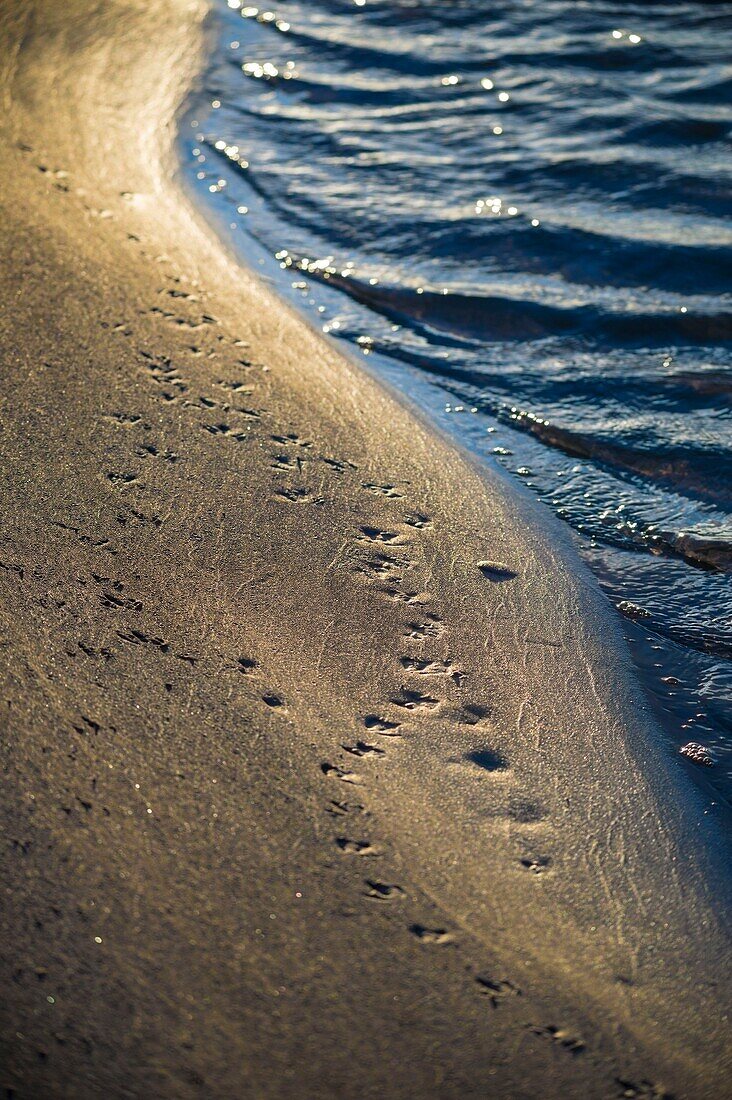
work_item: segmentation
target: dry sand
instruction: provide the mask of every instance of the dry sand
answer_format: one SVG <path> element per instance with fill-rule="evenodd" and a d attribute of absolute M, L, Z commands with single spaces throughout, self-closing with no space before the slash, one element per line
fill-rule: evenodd
<path fill-rule="evenodd" d="M 5 2 L 0 10 L 2 198 L 0 447 L 3 511 L 0 558 L 3 747 L 2 1082 L 8 1098 L 166 1097 L 720 1097 L 731 1094 L 725 1054 L 730 951 L 720 914 L 729 913 L 722 841 L 663 744 L 629 671 L 615 623 L 560 533 L 494 471 L 479 471 L 366 374 L 340 356 L 223 250 L 174 183 L 175 114 L 205 59 L 204 4 L 180 0 Z"/>

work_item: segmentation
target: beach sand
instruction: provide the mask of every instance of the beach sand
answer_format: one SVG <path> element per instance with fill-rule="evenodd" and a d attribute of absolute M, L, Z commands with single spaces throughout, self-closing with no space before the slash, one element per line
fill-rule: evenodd
<path fill-rule="evenodd" d="M 4 520 L 0 540 L 3 763 L 2 1081 L 7 1097 L 642 1097 L 729 1096 L 728 1026 L 727 849 L 663 742 L 629 669 L 618 628 L 561 532 L 495 470 L 478 470 L 400 401 L 336 351 L 227 253 L 175 183 L 176 114 L 206 59 L 206 5 L 184 0 L 6 3 L 0 12 L 2 182 L 0 469 Z"/>

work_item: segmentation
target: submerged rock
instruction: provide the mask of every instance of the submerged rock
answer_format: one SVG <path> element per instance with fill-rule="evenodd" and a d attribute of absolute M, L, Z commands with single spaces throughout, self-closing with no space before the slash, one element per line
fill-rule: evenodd
<path fill-rule="evenodd" d="M 708 767 L 713 766 L 714 759 L 710 751 L 704 746 L 696 742 L 690 742 L 680 748 L 680 753 L 696 764 Z"/>
<path fill-rule="evenodd" d="M 623 600 L 616 604 L 616 608 L 625 616 L 631 619 L 646 619 L 651 617 L 651 613 L 645 609 L 627 600 Z"/>

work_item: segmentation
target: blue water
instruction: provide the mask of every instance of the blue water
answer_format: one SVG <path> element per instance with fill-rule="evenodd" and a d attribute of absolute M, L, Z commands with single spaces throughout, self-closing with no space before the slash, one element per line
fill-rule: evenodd
<path fill-rule="evenodd" d="M 471 450 L 504 467 L 574 529 L 578 547 L 621 616 L 636 664 L 668 736 L 667 750 L 703 784 L 711 806 L 732 800 L 732 201 L 732 4 L 531 0 L 284 0 L 272 11 L 230 2 L 217 8 L 219 45 L 184 149 L 192 180 L 241 247 L 318 326 L 369 359 L 369 367 L 411 395 Z M 700 769 L 676 753 L 689 740 L 707 747 L 714 765 Z"/>

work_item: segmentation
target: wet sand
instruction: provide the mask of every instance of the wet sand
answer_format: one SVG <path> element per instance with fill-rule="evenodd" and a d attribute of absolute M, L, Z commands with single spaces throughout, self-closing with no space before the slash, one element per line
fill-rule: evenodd
<path fill-rule="evenodd" d="M 0 14 L 2 185 L 0 461 L 4 521 L 0 544 L 3 747 L 2 1083 L 10 1097 L 163 1097 L 723 1097 L 728 1086 L 729 967 L 727 849 L 676 762 L 667 758 L 600 595 L 559 532 L 493 470 L 477 470 L 384 388 L 337 353 L 226 253 L 174 182 L 176 115 L 206 56 L 205 5 L 174 0 L 100 5 L 7 3 Z"/>

